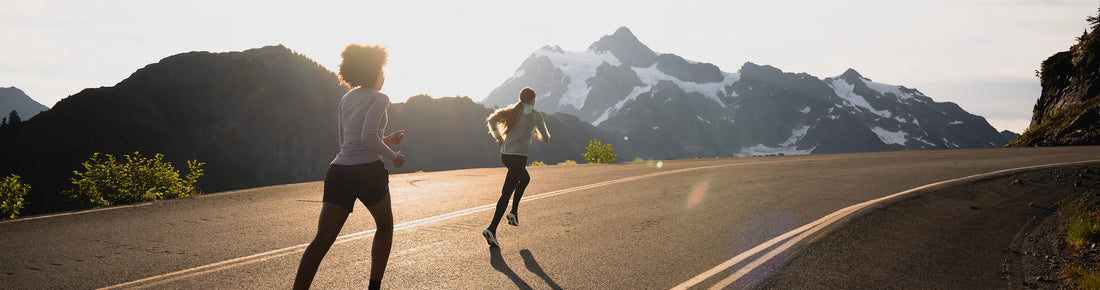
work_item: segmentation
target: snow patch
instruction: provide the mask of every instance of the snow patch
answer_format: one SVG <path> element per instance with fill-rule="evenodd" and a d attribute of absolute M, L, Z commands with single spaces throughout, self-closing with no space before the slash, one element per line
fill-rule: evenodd
<path fill-rule="evenodd" d="M 798 110 L 802 113 L 805 114 L 810 113 L 811 109 L 810 107 L 805 107 L 801 109 Z"/>
<path fill-rule="evenodd" d="M 517 70 L 512 78 L 519 78 L 525 75 L 525 70 L 521 68 Z"/>
<path fill-rule="evenodd" d="M 658 69 L 656 64 L 646 68 L 632 68 L 637 74 L 640 80 L 649 87 L 656 85 L 660 81 L 668 81 L 672 82 L 686 92 L 696 92 L 716 102 L 724 108 L 727 105 L 721 101 L 720 96 L 726 95 L 725 87 L 729 86 L 736 82 L 740 79 L 740 75 L 731 73 L 723 73 L 724 77 L 723 81 L 710 83 L 699 83 L 684 81 L 663 72 Z"/>
<path fill-rule="evenodd" d="M 920 137 L 919 137 L 914 138 L 914 139 L 929 145 L 934 147 L 938 145 L 933 143 L 932 143 Z"/>
<path fill-rule="evenodd" d="M 658 69 L 655 64 L 648 68 L 632 68 L 645 85 L 643 86 L 635 86 L 629 95 L 604 111 L 592 124 L 597 126 L 621 110 L 624 105 L 634 100 L 643 93 L 648 91 L 652 93 L 652 87 L 662 80 L 671 81 L 686 92 L 694 92 L 699 93 L 718 103 L 724 109 L 726 105 L 718 96 L 728 94 L 735 97 L 738 95 L 734 92 L 726 92 L 725 87 L 729 86 L 738 81 L 741 75 L 737 74 L 724 73 L 724 80 L 721 82 L 700 84 L 692 82 L 686 82 L 666 74 Z M 669 102 L 672 100 L 667 98 L 665 102 Z"/>
<path fill-rule="evenodd" d="M 957 125 L 965 123 L 962 121 L 953 121 L 948 123 L 948 124 L 953 125 Z"/>
<path fill-rule="evenodd" d="M 759 143 L 758 145 L 750 147 L 743 147 L 738 153 L 734 153 L 733 155 L 739 157 L 782 154 L 787 155 L 801 155 L 810 154 L 817 146 L 807 149 L 801 150 L 797 149 L 797 146 L 775 147 L 770 147 Z"/>
<path fill-rule="evenodd" d="M 959 148 L 959 146 L 958 145 L 954 143 L 949 141 L 948 139 L 944 138 L 943 139 L 945 147 L 950 147 Z"/>
<path fill-rule="evenodd" d="M 865 85 L 874 90 L 884 95 L 888 93 L 894 94 L 899 100 L 908 99 L 914 99 L 913 95 L 905 93 L 900 90 L 900 86 L 896 86 L 892 85 L 879 83 L 871 81 L 865 78 L 861 78 Z"/>
<path fill-rule="evenodd" d="M 902 131 L 890 131 L 877 126 L 872 128 L 872 132 L 876 134 L 884 143 L 891 144 L 905 145 L 907 141 L 907 134 Z"/>
<path fill-rule="evenodd" d="M 845 100 L 848 105 L 858 108 L 864 108 L 875 114 L 886 118 L 890 118 L 892 114 L 888 111 L 884 110 L 877 110 L 870 105 L 863 96 L 858 95 L 854 93 L 854 88 L 855 86 L 842 79 L 837 78 L 832 81 L 830 85 L 838 96 Z"/>
<path fill-rule="evenodd" d="M 794 145 L 804 137 L 812 126 L 806 125 L 802 127 L 792 130 L 792 135 L 784 142 L 778 145 L 785 147 L 789 147 Z"/>
<path fill-rule="evenodd" d="M 628 96 L 622 100 L 618 101 L 614 106 L 607 109 L 593 122 L 593 126 L 596 126 L 610 118 L 611 114 L 616 113 L 627 103 L 634 100 L 641 94 L 649 90 L 652 87 L 646 86 L 644 87 L 640 86 L 636 86 Z"/>
<path fill-rule="evenodd" d="M 587 96 L 590 90 L 587 83 L 596 73 L 596 69 L 605 62 L 616 66 L 620 65 L 620 61 L 615 56 L 609 52 L 597 52 L 593 51 L 579 52 L 568 52 L 557 49 L 549 49 L 545 48 L 536 51 L 533 56 L 544 56 L 548 57 L 552 64 L 562 72 L 570 80 L 567 88 L 559 102 L 559 106 L 568 105 L 572 106 L 577 109 L 583 108 Z"/>

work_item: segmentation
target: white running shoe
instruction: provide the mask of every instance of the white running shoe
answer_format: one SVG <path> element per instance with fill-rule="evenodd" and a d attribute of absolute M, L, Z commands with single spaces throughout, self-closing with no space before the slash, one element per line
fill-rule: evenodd
<path fill-rule="evenodd" d="M 482 233 L 486 240 L 489 245 L 499 247 L 499 245 L 493 233 L 487 229 L 485 229 Z"/>
<path fill-rule="evenodd" d="M 508 213 L 507 216 L 508 224 L 514 226 L 518 226 L 518 218 L 515 213 Z"/>

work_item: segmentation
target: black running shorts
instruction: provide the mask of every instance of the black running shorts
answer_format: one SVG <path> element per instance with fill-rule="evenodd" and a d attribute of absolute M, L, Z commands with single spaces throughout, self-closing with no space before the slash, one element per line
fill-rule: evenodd
<path fill-rule="evenodd" d="M 355 165 L 347 165 L 331 164 L 325 176 L 323 201 L 343 206 L 350 212 L 353 211 L 353 206 L 356 199 L 360 200 L 365 206 L 369 207 L 376 204 L 389 194 L 388 183 L 388 171 L 381 160 L 373 162 Z"/>

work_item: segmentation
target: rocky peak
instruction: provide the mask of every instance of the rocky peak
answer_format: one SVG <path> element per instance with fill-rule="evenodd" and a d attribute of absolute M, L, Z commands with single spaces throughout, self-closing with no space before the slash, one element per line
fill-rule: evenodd
<path fill-rule="evenodd" d="M 743 78 L 756 79 L 772 79 L 777 78 L 784 73 L 779 69 L 768 65 L 761 66 L 751 62 L 747 62 L 742 65 L 739 72 Z"/>
<path fill-rule="evenodd" d="M 860 74 L 860 73 L 853 69 L 849 67 L 844 73 L 839 76 L 839 78 L 844 80 L 851 84 L 855 84 L 861 82 L 862 79 L 867 79 Z"/>
<path fill-rule="evenodd" d="M 620 27 L 611 35 L 607 35 L 602 37 L 591 45 L 588 49 L 593 51 L 604 52 L 610 52 L 623 63 L 633 67 L 647 67 L 651 66 L 656 62 L 657 54 L 638 40 L 634 34 L 626 27 Z"/>

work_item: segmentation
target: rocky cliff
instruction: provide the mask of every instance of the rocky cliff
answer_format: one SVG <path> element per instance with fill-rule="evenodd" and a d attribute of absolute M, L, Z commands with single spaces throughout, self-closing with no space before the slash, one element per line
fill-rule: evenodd
<path fill-rule="evenodd" d="M 1042 93 L 1033 110 L 1033 117 L 1028 129 L 1008 146 L 1054 146 L 1077 145 L 1100 145 L 1100 79 L 1100 35 L 1094 30 L 1080 38 L 1068 51 L 1059 52 L 1042 62 L 1039 73 L 1042 89 Z"/>

